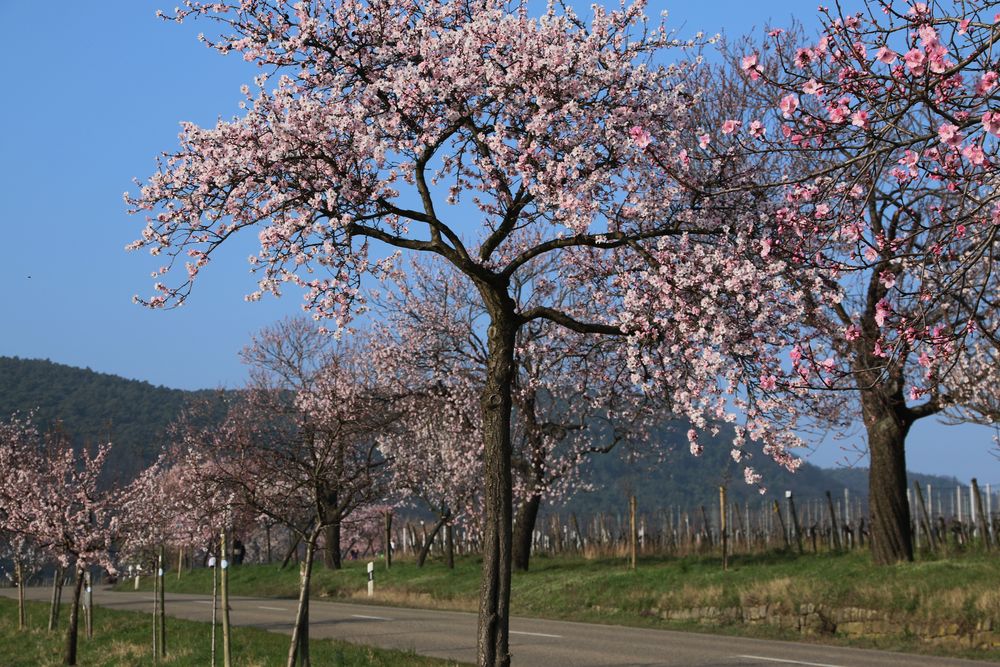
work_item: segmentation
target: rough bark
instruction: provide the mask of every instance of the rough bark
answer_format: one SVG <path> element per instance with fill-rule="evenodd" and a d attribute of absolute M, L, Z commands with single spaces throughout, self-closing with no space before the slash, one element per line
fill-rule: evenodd
<path fill-rule="evenodd" d="M 324 554 L 324 566 L 328 569 L 338 570 L 342 568 L 341 537 L 341 518 L 337 510 L 338 494 L 334 491 L 329 494 L 325 500 L 326 506 L 324 520 L 327 525 L 324 530 L 325 547 Z"/>
<path fill-rule="evenodd" d="M 901 394 L 881 387 L 875 387 L 862 392 L 862 407 L 870 458 L 869 489 L 870 521 L 870 542 L 874 563 L 882 565 L 913 560 L 913 548 L 910 530 L 910 514 L 906 491 L 907 487 L 905 449 L 905 439 L 911 424 Z"/>
<path fill-rule="evenodd" d="M 478 629 L 478 664 L 482 667 L 506 667 L 510 665 L 509 644 L 509 615 L 512 544 L 511 416 L 516 324 L 513 301 L 505 294 L 483 288 L 482 292 L 491 320 L 488 335 L 487 377 L 481 400 L 483 421 L 485 491 L 484 495 L 485 523 L 483 531 L 483 552 Z"/>
<path fill-rule="evenodd" d="M 513 564 L 514 570 L 525 571 L 529 570 L 529 564 L 534 531 L 541 502 L 541 497 L 537 494 L 533 494 L 519 505 L 514 524 L 514 541 Z"/>
<path fill-rule="evenodd" d="M 70 616 L 65 641 L 64 665 L 76 665 L 80 598 L 83 585 L 83 572 L 78 568 L 76 572 L 76 580 L 73 598 L 70 610 Z"/>
<path fill-rule="evenodd" d="M 326 547 L 324 551 L 324 566 L 328 569 L 338 570 L 342 568 L 341 539 L 341 526 L 339 520 L 337 522 L 327 526 L 324 531 Z"/>

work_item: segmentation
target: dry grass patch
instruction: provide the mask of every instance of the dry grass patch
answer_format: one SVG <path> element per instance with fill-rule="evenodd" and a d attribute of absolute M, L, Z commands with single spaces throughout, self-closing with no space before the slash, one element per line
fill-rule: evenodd
<path fill-rule="evenodd" d="M 427 592 L 420 592 L 403 589 L 377 589 L 374 598 L 369 598 L 366 591 L 351 591 L 346 598 L 352 601 L 390 606 L 400 606 L 442 610 L 476 612 L 478 608 L 474 600 L 463 598 L 438 598 Z"/>
<path fill-rule="evenodd" d="M 724 587 L 720 585 L 702 585 L 686 584 L 679 589 L 662 594 L 659 599 L 660 608 L 680 609 L 710 606 L 717 606 L 724 601 Z"/>
<path fill-rule="evenodd" d="M 790 603 L 793 597 L 800 597 L 792 594 L 794 590 L 802 588 L 801 581 L 798 585 L 789 577 L 780 577 L 778 578 L 755 581 L 750 583 L 747 587 L 740 591 L 739 597 L 741 606 L 754 606 L 766 604 L 773 604 Z"/>

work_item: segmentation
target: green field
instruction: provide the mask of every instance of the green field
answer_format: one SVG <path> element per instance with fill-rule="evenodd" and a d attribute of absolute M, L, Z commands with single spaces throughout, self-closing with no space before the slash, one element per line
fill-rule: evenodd
<path fill-rule="evenodd" d="M 126 667 L 152 664 L 151 646 L 152 628 L 150 615 L 96 608 L 93 639 L 86 639 L 81 631 L 78 647 L 78 664 L 82 667 Z M 38 667 L 61 665 L 65 635 L 64 629 L 51 633 L 46 630 L 49 607 L 45 603 L 27 602 L 28 630 L 19 632 L 16 620 L 17 602 L 0 596 L 0 663 L 7 667 Z M 459 663 L 418 656 L 412 653 L 379 649 L 330 640 L 311 640 L 310 647 L 313 664 L 328 666 L 443 667 Z M 201 667 L 210 664 L 210 624 L 170 618 L 167 627 L 168 656 L 159 663 L 178 667 Z M 289 643 L 289 636 L 251 628 L 233 627 L 233 665 L 244 667 L 262 667 L 285 664 Z M 68 609 L 63 609 L 62 621 L 68 617 Z"/>
<path fill-rule="evenodd" d="M 536 557 L 529 572 L 513 574 L 512 612 L 516 615 L 650 627 L 726 632 L 755 636 L 801 639 L 800 633 L 765 625 L 750 626 L 742 623 L 701 624 L 662 619 L 663 611 L 710 607 L 725 608 L 765 605 L 794 612 L 804 603 L 834 608 L 858 608 L 891 613 L 899 622 L 899 634 L 867 640 L 850 639 L 851 644 L 902 650 L 928 651 L 1000 660 L 1000 650 L 926 646 L 906 630 L 907 624 L 956 624 L 961 628 L 1000 627 L 1000 557 L 975 552 L 944 558 L 928 558 L 887 568 L 874 567 L 867 552 L 800 554 L 781 553 L 732 557 L 729 571 L 723 572 L 719 557 L 641 558 L 637 572 L 628 570 L 623 560 Z M 451 571 L 436 561 L 420 569 L 412 561 L 397 561 L 388 572 L 380 561 L 376 566 L 376 604 L 476 611 L 480 560 L 466 556 Z M 231 569 L 231 594 L 273 597 L 295 597 L 299 578 L 294 565 L 282 571 L 277 566 L 246 565 Z M 365 562 L 348 562 L 340 572 L 317 567 L 313 579 L 313 599 L 353 600 L 367 602 Z M 167 592 L 210 593 L 211 570 L 197 569 L 177 579 L 175 573 L 166 577 Z M 835 634 L 808 640 L 845 642 Z"/>

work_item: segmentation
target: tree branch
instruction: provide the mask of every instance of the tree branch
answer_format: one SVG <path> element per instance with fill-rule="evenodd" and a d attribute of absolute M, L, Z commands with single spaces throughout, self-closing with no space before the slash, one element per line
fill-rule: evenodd
<path fill-rule="evenodd" d="M 521 313 L 519 317 L 522 324 L 537 319 L 546 319 L 578 333 L 613 335 L 625 335 L 624 331 L 618 326 L 577 320 L 563 312 L 545 306 L 536 306 Z"/>

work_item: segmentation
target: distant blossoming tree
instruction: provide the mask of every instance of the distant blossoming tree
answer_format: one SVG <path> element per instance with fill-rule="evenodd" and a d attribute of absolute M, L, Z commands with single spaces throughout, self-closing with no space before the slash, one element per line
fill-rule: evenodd
<path fill-rule="evenodd" d="M 203 495 L 223 499 L 229 516 L 262 517 L 293 530 L 305 548 L 298 609 L 289 649 L 287 666 L 309 663 L 308 616 L 312 568 L 320 539 L 331 525 L 340 526 L 354 510 L 379 501 L 384 461 L 376 446 L 381 428 L 394 417 L 371 381 L 372 375 L 359 337 L 340 342 L 334 349 L 327 349 L 328 338 L 318 338 L 312 322 L 291 319 L 261 333 L 247 351 L 246 357 L 259 365 L 251 387 L 234 398 L 222 424 L 198 425 L 195 421 L 183 430 L 182 446 L 193 454 L 185 460 L 197 463 L 187 475 Z M 310 343 L 320 341 L 325 353 L 307 383 L 296 388 L 271 382 L 286 373 L 299 373 L 305 364 L 316 362 Z M 334 549 L 339 564 L 340 546 L 339 530 L 329 548 Z"/>
<path fill-rule="evenodd" d="M 513 567 L 527 571 L 535 524 L 542 502 L 564 500 L 585 484 L 580 470 L 592 454 L 609 452 L 625 439 L 637 445 L 649 434 L 654 413 L 661 417 L 669 405 L 641 392 L 630 380 L 625 336 L 584 335 L 543 320 L 520 327 L 515 343 L 512 397 L 512 470 L 515 502 L 513 548 Z M 455 450 L 445 456 L 479 457 L 478 416 L 465 416 L 466 427 L 453 421 L 473 407 L 468 397 L 484 382 L 487 354 L 485 323 L 487 314 L 473 288 L 461 276 L 442 265 L 416 261 L 395 274 L 392 288 L 377 299 L 381 323 L 376 326 L 376 359 L 387 372 L 387 383 L 401 377 L 399 395 L 413 394 L 431 429 L 437 414 L 443 412 L 445 422 L 453 425 L 450 440 L 445 432 L 437 432 L 439 442 L 423 455 L 437 459 L 442 449 Z M 550 300 L 576 313 L 600 309 L 601 304 L 574 303 L 573 288 L 557 284 L 558 274 L 542 264 L 525 269 L 525 276 L 516 276 L 512 288 L 517 301 L 547 293 Z M 412 459 L 429 448 L 417 442 L 406 466 L 393 469 L 396 477 L 415 467 Z M 453 481 L 463 490 L 470 475 L 460 475 Z"/>
<path fill-rule="evenodd" d="M 5 473 L 0 479 L 0 510 L 6 531 L 25 536 L 52 555 L 63 568 L 74 568 L 76 580 L 66 636 L 64 663 L 70 665 L 76 664 L 79 606 L 85 573 L 90 567 L 100 566 L 112 573 L 117 572 L 112 557 L 112 546 L 119 532 L 116 489 L 98 483 L 111 447 L 110 443 L 98 446 L 92 453 L 86 450 L 75 451 L 66 435 L 59 429 L 42 436 L 30 421 L 16 416 L 0 427 L 0 467 Z"/>
<path fill-rule="evenodd" d="M 933 3 L 872 0 L 865 11 L 850 15 L 821 7 L 822 32 L 816 41 L 802 39 L 800 31 L 771 30 L 761 42 L 745 41 L 727 48 L 728 63 L 707 81 L 715 105 L 678 153 L 654 152 L 655 159 L 684 182 L 695 196 L 715 207 L 734 202 L 744 215 L 761 217 L 753 234 L 745 238 L 772 276 L 758 287 L 745 282 L 746 299 L 777 298 L 787 307 L 770 368 L 763 368 L 757 386 L 763 395 L 774 389 L 803 393 L 827 392 L 829 408 L 815 414 L 844 420 L 861 413 L 869 451 L 873 555 L 880 564 L 913 558 L 903 445 L 914 422 L 948 408 L 989 414 L 983 391 L 996 374 L 998 276 L 994 267 L 1000 254 L 1000 200 L 997 189 L 1000 161 L 1000 93 L 996 43 L 999 36 L 995 3 L 982 1 Z"/>

